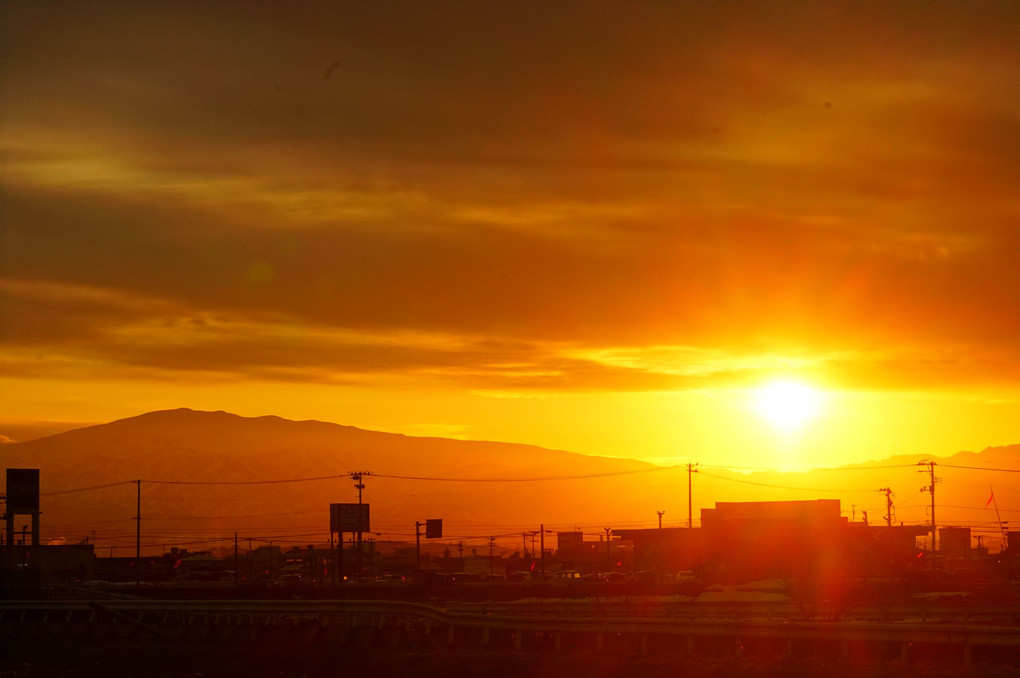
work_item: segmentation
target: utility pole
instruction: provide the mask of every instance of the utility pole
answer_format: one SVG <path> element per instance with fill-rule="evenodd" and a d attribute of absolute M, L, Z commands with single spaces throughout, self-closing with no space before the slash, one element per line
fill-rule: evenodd
<path fill-rule="evenodd" d="M 420 538 L 421 537 L 420 528 L 422 524 L 420 521 L 416 521 L 415 524 L 416 550 L 416 579 L 420 584 L 421 580 L 421 561 Z"/>
<path fill-rule="evenodd" d="M 362 492 L 365 486 L 362 481 L 364 477 L 371 476 L 372 472 L 365 471 L 349 472 L 349 477 L 355 481 L 355 487 L 358 491 L 359 519 L 359 523 L 357 533 L 356 560 L 357 572 L 357 580 L 360 584 L 362 577 L 362 550 L 363 536 L 360 521 L 360 517 L 363 515 L 361 511 L 362 499 Z"/>
<path fill-rule="evenodd" d="M 340 530 L 337 534 L 337 564 L 338 580 L 340 584 L 343 584 L 345 580 L 344 565 L 344 532 Z"/>
<path fill-rule="evenodd" d="M 140 559 L 140 532 L 141 510 L 141 499 L 140 494 L 141 484 L 141 480 L 132 481 L 137 485 L 136 504 L 136 514 L 135 518 L 136 522 L 136 559 Z"/>
<path fill-rule="evenodd" d="M 488 537 L 489 543 L 489 555 L 490 573 L 490 577 L 494 574 L 494 570 L 493 553 L 495 537 Z"/>
<path fill-rule="evenodd" d="M 612 529 L 609 527 L 604 528 L 606 535 L 606 541 L 607 563 L 607 572 L 612 571 L 612 560 L 610 552 L 610 540 Z"/>
<path fill-rule="evenodd" d="M 239 586 L 239 564 L 238 541 L 238 535 L 235 531 L 234 538 L 234 560 L 235 582 L 235 587 Z"/>
<path fill-rule="evenodd" d="M 544 524 L 540 524 L 540 572 L 542 576 L 543 582 L 545 577 L 545 560 L 544 537 L 545 532 L 544 528 Z"/>
<path fill-rule="evenodd" d="M 664 510 L 660 510 L 656 511 L 658 518 L 658 528 L 662 530 L 662 518 L 665 512 Z"/>
<path fill-rule="evenodd" d="M 930 569 L 935 569 L 936 551 L 936 536 L 937 532 L 935 506 L 935 491 L 936 483 L 941 482 L 941 478 L 935 477 L 934 467 L 937 465 L 935 461 L 930 459 L 925 459 L 918 463 L 919 466 L 927 466 L 928 470 L 918 471 L 924 473 L 928 473 L 930 478 L 930 485 L 921 488 L 920 492 L 929 492 L 931 496 L 931 505 L 930 509 L 931 523 L 931 543 L 932 555 L 930 565 Z"/>
<path fill-rule="evenodd" d="M 693 467 L 698 465 L 696 464 L 687 463 L 688 481 L 688 528 L 693 528 L 692 496 L 692 474 L 699 472 Z"/>
<path fill-rule="evenodd" d="M 886 496 L 887 510 L 885 517 L 886 523 L 888 527 L 892 527 L 893 509 L 892 495 L 894 495 L 893 491 L 888 487 L 878 489 L 879 492 L 883 492 Z"/>
<path fill-rule="evenodd" d="M 141 499 L 140 490 L 141 492 L 141 479 L 135 481 L 137 493 L 136 496 L 137 501 L 136 510 L 136 558 L 135 562 L 136 580 L 136 586 L 140 586 L 140 572 L 141 566 L 140 551 Z"/>

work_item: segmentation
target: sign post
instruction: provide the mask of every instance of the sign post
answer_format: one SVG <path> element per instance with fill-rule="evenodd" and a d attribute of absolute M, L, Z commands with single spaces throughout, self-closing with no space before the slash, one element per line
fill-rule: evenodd
<path fill-rule="evenodd" d="M 427 539 L 431 539 L 442 538 L 442 519 L 428 519 L 424 524 L 426 531 L 425 535 Z M 416 569 L 418 582 L 421 583 L 421 557 L 420 544 L 421 534 L 420 529 L 424 523 L 416 521 L 415 525 L 416 543 Z"/>
<path fill-rule="evenodd" d="M 343 553 L 345 532 L 358 533 L 369 531 L 369 504 L 353 503 L 330 503 L 330 532 L 338 534 L 338 542 L 337 567 L 340 582 L 344 582 L 344 558 Z"/>
<path fill-rule="evenodd" d="M 32 524 L 32 533 L 31 542 L 32 546 L 38 546 L 40 534 L 40 469 L 7 468 L 6 473 L 6 538 L 9 561 L 8 565 L 13 566 L 14 560 L 14 552 L 13 547 L 14 541 L 15 515 L 31 514 Z M 23 532 L 22 542 L 25 546 L 25 537 Z"/>

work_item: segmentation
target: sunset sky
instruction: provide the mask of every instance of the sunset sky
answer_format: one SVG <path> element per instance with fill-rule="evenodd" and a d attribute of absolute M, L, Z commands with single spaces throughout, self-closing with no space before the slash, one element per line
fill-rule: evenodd
<path fill-rule="evenodd" d="M 1020 442 L 1020 8 L 1015 2 L 778 3 L 584 2 L 143 3 L 3 2 L 2 108 L 3 180 L 0 253 L 0 433 L 11 439 L 177 407 L 328 421 L 391 432 L 514 442 L 651 461 L 781 467 L 827 466 L 903 454 L 921 457 Z M 803 417 L 768 398 L 778 380 L 807 397 Z"/>

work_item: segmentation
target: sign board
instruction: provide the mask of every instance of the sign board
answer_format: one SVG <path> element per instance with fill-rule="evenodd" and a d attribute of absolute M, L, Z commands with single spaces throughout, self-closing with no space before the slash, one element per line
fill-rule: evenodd
<path fill-rule="evenodd" d="M 442 519 L 428 519 L 426 522 L 426 539 L 442 538 Z"/>
<path fill-rule="evenodd" d="M 358 504 L 332 503 L 330 507 L 330 532 L 369 532 L 369 504 Z"/>
<path fill-rule="evenodd" d="M 39 469 L 25 469 L 7 468 L 6 473 L 6 493 L 7 513 L 12 514 L 27 514 L 39 512 L 39 496 L 40 492 Z"/>

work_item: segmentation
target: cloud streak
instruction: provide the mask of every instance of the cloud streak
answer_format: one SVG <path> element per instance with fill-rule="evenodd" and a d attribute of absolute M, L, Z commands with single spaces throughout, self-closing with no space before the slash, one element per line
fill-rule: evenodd
<path fill-rule="evenodd" d="M 664 6 L 654 3 L 516 4 L 508 7 L 429 5 L 239 7 L 218 3 L 127 8 L 101 3 L 67 4 L 56 12 L 25 3 L 8 8 L 5 245 L 2 309 L 5 370 L 26 379 L 110 372 L 139 380 L 209 378 L 369 384 L 381 378 L 490 392 L 666 391 L 740 384 L 782 368 L 857 387 L 886 389 L 999 388 L 1015 383 L 1020 290 L 1015 284 L 1020 171 L 1020 61 L 1011 30 L 1019 14 L 1011 5 L 984 5 L 981 12 L 940 5 Z"/>

